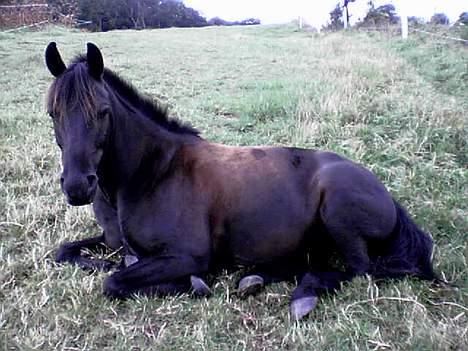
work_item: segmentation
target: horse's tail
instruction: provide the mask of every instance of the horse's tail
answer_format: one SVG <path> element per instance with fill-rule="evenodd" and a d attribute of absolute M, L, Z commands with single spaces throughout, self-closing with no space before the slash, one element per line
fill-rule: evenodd
<path fill-rule="evenodd" d="M 417 226 L 417 225 L 409 216 L 405 209 L 398 203 L 394 200 L 397 216 L 397 222 L 389 240 L 390 241 L 385 254 L 375 262 L 373 269 L 373 274 L 377 277 L 401 277 L 407 275 L 414 276 L 426 280 L 440 281 L 433 269 L 432 260 L 433 241 L 431 237 Z"/>

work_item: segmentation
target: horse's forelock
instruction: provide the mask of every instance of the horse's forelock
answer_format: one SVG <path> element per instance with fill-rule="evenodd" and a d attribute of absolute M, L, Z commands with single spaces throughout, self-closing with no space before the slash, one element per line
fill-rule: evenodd
<path fill-rule="evenodd" d="M 78 106 L 87 122 L 92 122 L 94 116 L 96 116 L 97 103 L 96 94 L 96 84 L 93 78 L 89 74 L 85 62 L 78 61 L 70 66 L 65 73 L 59 76 L 51 85 L 49 90 L 47 103 L 49 111 L 53 113 L 56 118 L 64 118 L 68 111 Z"/>

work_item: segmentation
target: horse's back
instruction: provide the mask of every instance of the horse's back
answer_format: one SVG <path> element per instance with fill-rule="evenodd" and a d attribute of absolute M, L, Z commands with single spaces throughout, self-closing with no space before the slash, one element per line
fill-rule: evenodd
<path fill-rule="evenodd" d="M 306 217 L 315 213 L 323 200 L 341 198 L 342 202 L 346 200 L 377 215 L 378 210 L 394 213 L 393 199 L 383 184 L 372 172 L 360 165 L 333 152 L 285 147 L 234 147 L 204 142 L 190 150 L 191 155 L 186 160 L 195 189 L 198 193 L 211 194 L 212 200 L 216 200 L 218 207 L 228 208 L 233 216 L 236 211 L 263 209 L 274 209 L 276 205 L 281 204 L 292 209 L 300 209 Z"/>
<path fill-rule="evenodd" d="M 370 231 L 365 235 L 374 236 L 386 236 L 391 232 L 395 219 L 394 209 L 392 199 L 383 185 L 370 171 L 351 161 L 331 152 L 282 147 L 232 147 L 204 142 L 187 150 L 186 164 L 190 164 L 187 176 L 191 178 L 194 185 L 194 192 L 210 197 L 209 209 L 213 242 L 220 242 L 236 255 L 235 260 L 245 264 L 288 255 L 299 249 L 307 233 L 313 233 L 314 225 L 321 221 L 340 231 Z"/>

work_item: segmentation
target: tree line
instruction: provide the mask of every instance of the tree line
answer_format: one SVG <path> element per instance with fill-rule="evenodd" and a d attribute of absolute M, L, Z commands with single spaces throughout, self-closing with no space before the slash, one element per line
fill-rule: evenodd
<path fill-rule="evenodd" d="M 188 7 L 180 0 L 63 0 L 47 0 L 49 6 L 53 8 L 58 16 L 72 16 L 76 19 L 78 23 L 84 24 L 89 29 L 97 31 L 105 31 L 115 29 L 134 29 L 157 28 L 180 27 L 201 27 L 211 25 L 245 25 L 260 24 L 260 20 L 252 18 L 246 19 L 242 21 L 231 22 L 216 18 L 208 20 L 197 11 L 192 8 Z"/>
<path fill-rule="evenodd" d="M 356 27 L 377 27 L 395 24 L 399 23 L 400 18 L 398 16 L 394 5 L 390 4 L 386 4 L 381 6 L 375 7 L 373 1 L 368 2 L 369 9 L 365 17 L 356 24 Z M 323 28 L 326 30 L 337 30 L 342 29 L 344 25 L 343 16 L 343 9 L 342 4 L 340 1 L 330 13 L 330 22 Z M 442 13 L 435 13 L 431 18 L 428 23 L 434 25 L 448 25 L 450 22 L 446 14 Z M 464 26 L 468 25 L 468 12 L 463 12 L 455 24 L 455 26 Z M 423 25 L 427 22 L 422 18 L 412 16 L 408 18 L 409 23 L 416 25 Z M 348 8 L 348 4 L 356 0 L 348 0 L 344 2 L 344 6 Z M 348 14 L 348 23 L 349 21 L 349 11 Z"/>

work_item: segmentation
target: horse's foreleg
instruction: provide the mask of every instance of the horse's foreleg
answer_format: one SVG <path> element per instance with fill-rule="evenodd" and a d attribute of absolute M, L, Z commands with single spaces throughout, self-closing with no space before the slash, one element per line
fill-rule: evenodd
<path fill-rule="evenodd" d="M 188 255 L 165 255 L 167 256 L 147 257 L 141 259 L 137 262 L 119 271 L 114 273 L 105 280 L 104 285 L 104 293 L 111 298 L 115 298 L 124 299 L 129 297 L 133 294 L 140 294 L 149 296 L 160 294 L 161 286 L 169 286 L 176 287 L 175 292 L 187 292 L 195 286 L 195 289 L 200 282 L 196 276 L 207 271 L 208 264 L 201 264 L 192 257 Z"/>
<path fill-rule="evenodd" d="M 147 296 L 157 296 L 164 297 L 162 296 L 181 294 L 186 293 L 190 293 L 197 297 L 209 297 L 212 293 L 210 289 L 202 279 L 194 276 L 184 276 L 184 277 L 177 279 L 173 281 L 149 286 L 141 288 L 137 293 Z"/>
<path fill-rule="evenodd" d="M 210 288 L 205 281 L 201 278 L 197 276 L 192 275 L 189 277 L 185 277 L 177 281 L 165 284 L 160 284 L 154 289 L 154 293 L 150 293 L 146 295 L 158 295 L 163 296 L 168 295 L 172 295 L 180 293 L 192 292 L 194 296 L 199 297 L 206 297 L 211 296 L 212 292 Z M 129 254 L 125 254 L 119 267 L 123 268 L 131 266 L 139 261 L 136 256 Z"/>
<path fill-rule="evenodd" d="M 104 235 L 99 236 L 77 241 L 63 243 L 56 252 L 55 260 L 59 263 L 64 263 L 66 262 L 74 264 L 84 269 L 99 270 L 108 271 L 114 267 L 115 263 L 111 261 L 84 257 L 80 254 L 82 249 L 94 250 L 105 243 Z"/>

